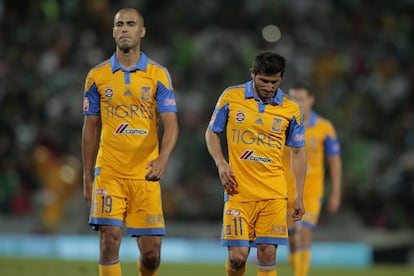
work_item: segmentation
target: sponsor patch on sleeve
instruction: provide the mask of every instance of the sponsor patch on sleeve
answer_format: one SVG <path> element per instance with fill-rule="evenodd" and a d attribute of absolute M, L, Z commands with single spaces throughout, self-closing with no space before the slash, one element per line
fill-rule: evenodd
<path fill-rule="evenodd" d="M 89 99 L 86 97 L 84 97 L 83 100 L 83 111 L 89 111 Z"/>

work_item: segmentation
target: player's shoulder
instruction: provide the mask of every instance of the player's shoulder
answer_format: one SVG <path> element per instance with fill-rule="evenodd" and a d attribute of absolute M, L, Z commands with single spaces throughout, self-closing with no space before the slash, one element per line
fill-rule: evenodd
<path fill-rule="evenodd" d="M 91 68 L 88 74 L 90 76 L 98 76 L 102 74 L 104 72 L 111 69 L 110 60 L 111 59 L 106 59 L 108 60 L 105 60 Z"/>
<path fill-rule="evenodd" d="M 225 88 L 220 96 L 222 98 L 230 99 L 235 100 L 239 98 L 244 95 L 245 91 L 245 84 L 237 84 L 239 85 L 235 85 L 229 86 Z"/>
<path fill-rule="evenodd" d="M 316 124 L 322 127 L 333 127 L 333 125 L 332 121 L 327 118 L 316 113 L 313 113 L 313 116 L 315 116 L 315 120 Z"/>
<path fill-rule="evenodd" d="M 160 71 L 167 72 L 169 72 L 168 71 L 167 67 L 152 59 L 147 56 L 147 63 L 148 69 L 158 72 Z"/>
<path fill-rule="evenodd" d="M 283 106 L 293 106 L 299 108 L 300 108 L 300 105 L 298 101 L 294 98 L 290 96 L 282 91 L 281 90 L 282 96 L 282 102 Z"/>
<path fill-rule="evenodd" d="M 239 84 L 235 85 L 229 86 L 228 87 L 224 89 L 223 93 L 224 93 L 228 94 L 233 95 L 237 93 L 244 92 L 245 86 L 245 84 Z"/>
<path fill-rule="evenodd" d="M 110 59 L 107 59 L 98 64 L 94 66 L 91 70 L 92 71 L 102 70 L 103 69 L 108 66 L 110 67 Z"/>

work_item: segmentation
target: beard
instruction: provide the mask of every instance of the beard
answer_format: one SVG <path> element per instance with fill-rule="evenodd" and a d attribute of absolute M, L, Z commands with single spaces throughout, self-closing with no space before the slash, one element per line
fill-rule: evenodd
<path fill-rule="evenodd" d="M 275 92 L 270 93 L 263 90 L 254 82 L 254 87 L 258 97 L 263 101 L 269 100 L 270 99 L 274 97 L 275 93 Z"/>
<path fill-rule="evenodd" d="M 119 42 L 118 47 L 121 51 L 125 53 L 129 53 L 130 49 L 131 51 L 131 47 L 132 46 L 128 45 L 128 43 L 120 43 Z"/>

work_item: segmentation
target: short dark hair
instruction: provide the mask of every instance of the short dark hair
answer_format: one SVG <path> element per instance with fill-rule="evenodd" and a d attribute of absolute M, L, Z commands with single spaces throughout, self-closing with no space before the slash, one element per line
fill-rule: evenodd
<path fill-rule="evenodd" d="M 142 26 L 145 26 L 144 18 L 143 16 L 137 9 L 133 8 L 123 8 L 119 10 L 118 10 L 115 15 L 114 18 L 114 25 L 116 24 L 115 19 L 115 18 L 118 13 L 127 11 L 134 12 L 136 13 L 138 17 L 142 24 Z"/>
<path fill-rule="evenodd" d="M 295 81 L 291 87 L 291 89 L 302 89 L 306 90 L 308 95 L 313 96 L 314 96 L 314 90 L 312 86 L 308 83 L 303 81 Z"/>
<path fill-rule="evenodd" d="M 258 73 L 269 74 L 274 74 L 281 73 L 281 77 L 284 74 L 286 61 L 284 57 L 276 53 L 269 51 L 264 51 L 258 54 L 257 54 L 255 58 L 252 66 L 252 70 L 254 74 L 260 74 Z"/>

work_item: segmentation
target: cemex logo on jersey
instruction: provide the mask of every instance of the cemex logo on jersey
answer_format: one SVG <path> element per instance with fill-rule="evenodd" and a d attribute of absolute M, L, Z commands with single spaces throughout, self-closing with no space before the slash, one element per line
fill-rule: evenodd
<path fill-rule="evenodd" d="M 137 135 L 147 135 L 148 133 L 148 131 L 144 129 L 130 129 L 128 128 L 129 124 L 127 123 L 121 123 L 116 129 L 114 133 L 115 134 L 120 134 Z"/>
<path fill-rule="evenodd" d="M 248 160 L 256 162 L 268 163 L 272 163 L 272 159 L 265 157 L 255 156 L 252 154 L 256 151 L 252 150 L 245 150 L 242 155 L 241 155 L 239 159 L 242 160 Z"/>

